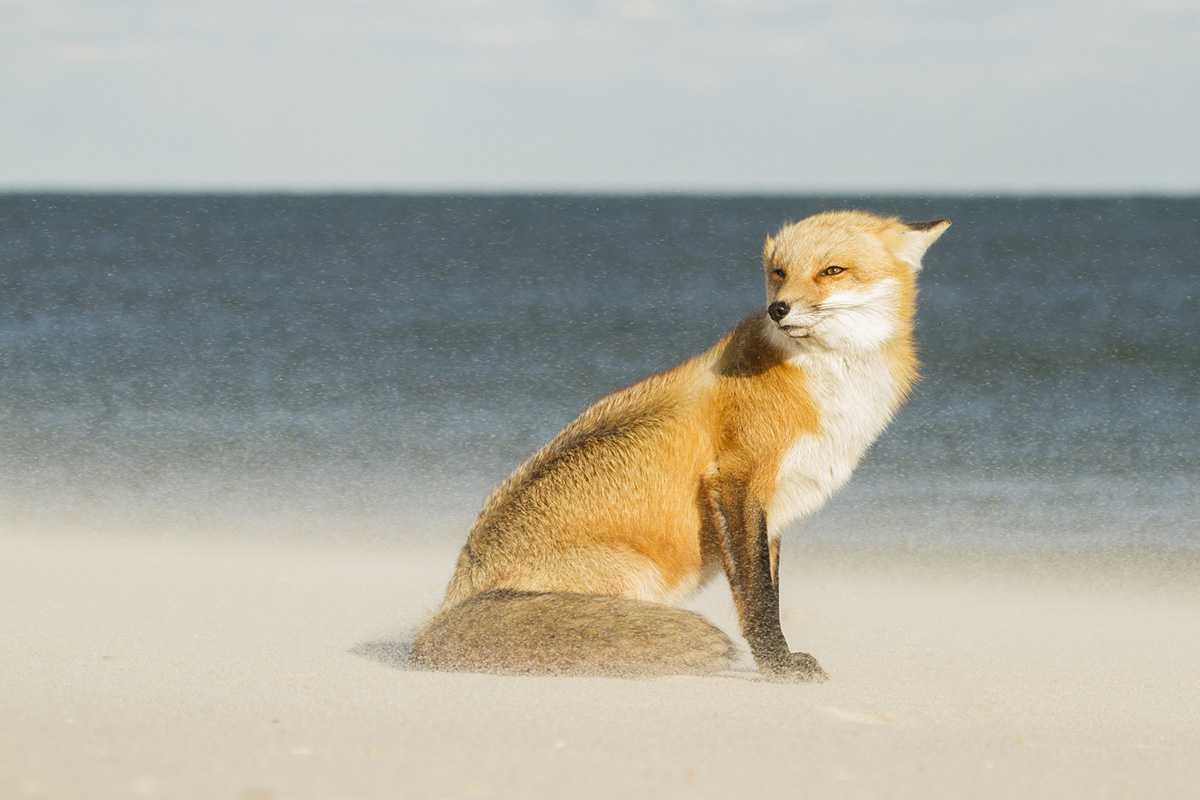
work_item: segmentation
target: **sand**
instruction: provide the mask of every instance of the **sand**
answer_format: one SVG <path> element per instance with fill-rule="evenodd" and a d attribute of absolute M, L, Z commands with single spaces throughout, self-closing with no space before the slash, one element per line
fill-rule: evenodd
<path fill-rule="evenodd" d="M 748 663 L 724 675 L 647 680 L 522 678 L 404 671 L 388 661 L 423 615 L 436 605 L 453 552 L 388 549 L 89 541 L 0 531 L 0 797 L 326 798 L 491 797 L 1188 797 L 1200 792 L 1200 596 L 1196 558 L 1124 554 L 1097 556 L 926 555 L 817 551 L 793 544 L 783 563 L 785 626 L 794 647 L 814 652 L 833 676 L 825 685 L 779 685 L 758 680 Z M 728 590 L 717 584 L 690 604 L 733 631 Z"/>

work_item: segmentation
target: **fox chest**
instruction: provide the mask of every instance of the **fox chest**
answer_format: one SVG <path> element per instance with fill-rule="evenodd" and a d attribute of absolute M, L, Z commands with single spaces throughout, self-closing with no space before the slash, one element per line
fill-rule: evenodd
<path fill-rule="evenodd" d="M 775 538 L 787 524 L 819 509 L 848 479 L 866 451 L 884 429 L 896 408 L 899 392 L 888 364 L 880 353 L 854 357 L 812 357 L 795 364 L 805 371 L 805 387 L 818 413 L 819 424 L 817 431 L 803 434 L 789 444 L 779 461 L 773 495 L 767 509 L 769 534 Z"/>

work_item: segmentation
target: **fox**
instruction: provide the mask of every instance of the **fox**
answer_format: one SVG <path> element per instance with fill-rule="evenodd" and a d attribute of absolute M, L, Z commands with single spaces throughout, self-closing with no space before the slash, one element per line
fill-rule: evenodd
<path fill-rule="evenodd" d="M 761 260 L 766 291 L 765 304 L 704 352 L 601 398 L 516 469 L 488 496 L 461 550 L 439 611 L 416 633 L 409 657 L 415 668 L 499 673 L 643 676 L 710 673 L 731 668 L 739 652 L 722 629 L 676 604 L 721 573 L 728 581 L 741 632 L 759 673 L 773 680 L 820 681 L 829 677 L 812 654 L 791 650 L 780 623 L 780 538 L 784 527 L 815 512 L 840 488 L 908 396 L 919 374 L 914 333 L 918 276 L 927 249 L 951 226 L 947 218 L 917 223 L 863 211 L 827 211 L 784 225 L 764 240 Z"/>

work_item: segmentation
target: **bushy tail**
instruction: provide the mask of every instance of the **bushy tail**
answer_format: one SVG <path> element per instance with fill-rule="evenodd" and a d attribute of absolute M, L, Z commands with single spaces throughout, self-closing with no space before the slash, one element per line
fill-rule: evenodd
<path fill-rule="evenodd" d="M 615 597 L 569 593 L 496 590 L 480 593 L 436 615 L 417 636 L 411 651 L 412 664 L 427 669 L 512 673 L 593 674 L 636 676 L 709 672 L 725 668 L 733 658 L 734 647 L 724 633 L 695 613 L 657 604 Z"/>

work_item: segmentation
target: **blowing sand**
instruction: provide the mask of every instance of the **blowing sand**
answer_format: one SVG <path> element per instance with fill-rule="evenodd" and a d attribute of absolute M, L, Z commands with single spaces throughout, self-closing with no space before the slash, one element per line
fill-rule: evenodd
<path fill-rule="evenodd" d="M 306 798 L 747 796 L 804 797 L 1194 797 L 1200 790 L 1200 593 L 1196 561 L 1130 555 L 1099 557 L 906 556 L 804 551 L 802 544 L 784 542 L 784 626 L 794 647 L 815 653 L 833 677 L 824 685 L 780 685 L 759 681 L 747 663 L 725 675 L 651 680 L 521 678 L 404 671 L 392 663 L 409 631 L 436 605 L 454 554 L 259 547 L 41 541 L 6 533 L 0 543 L 0 797 Z M 728 590 L 717 584 L 691 604 L 734 633 Z"/>

